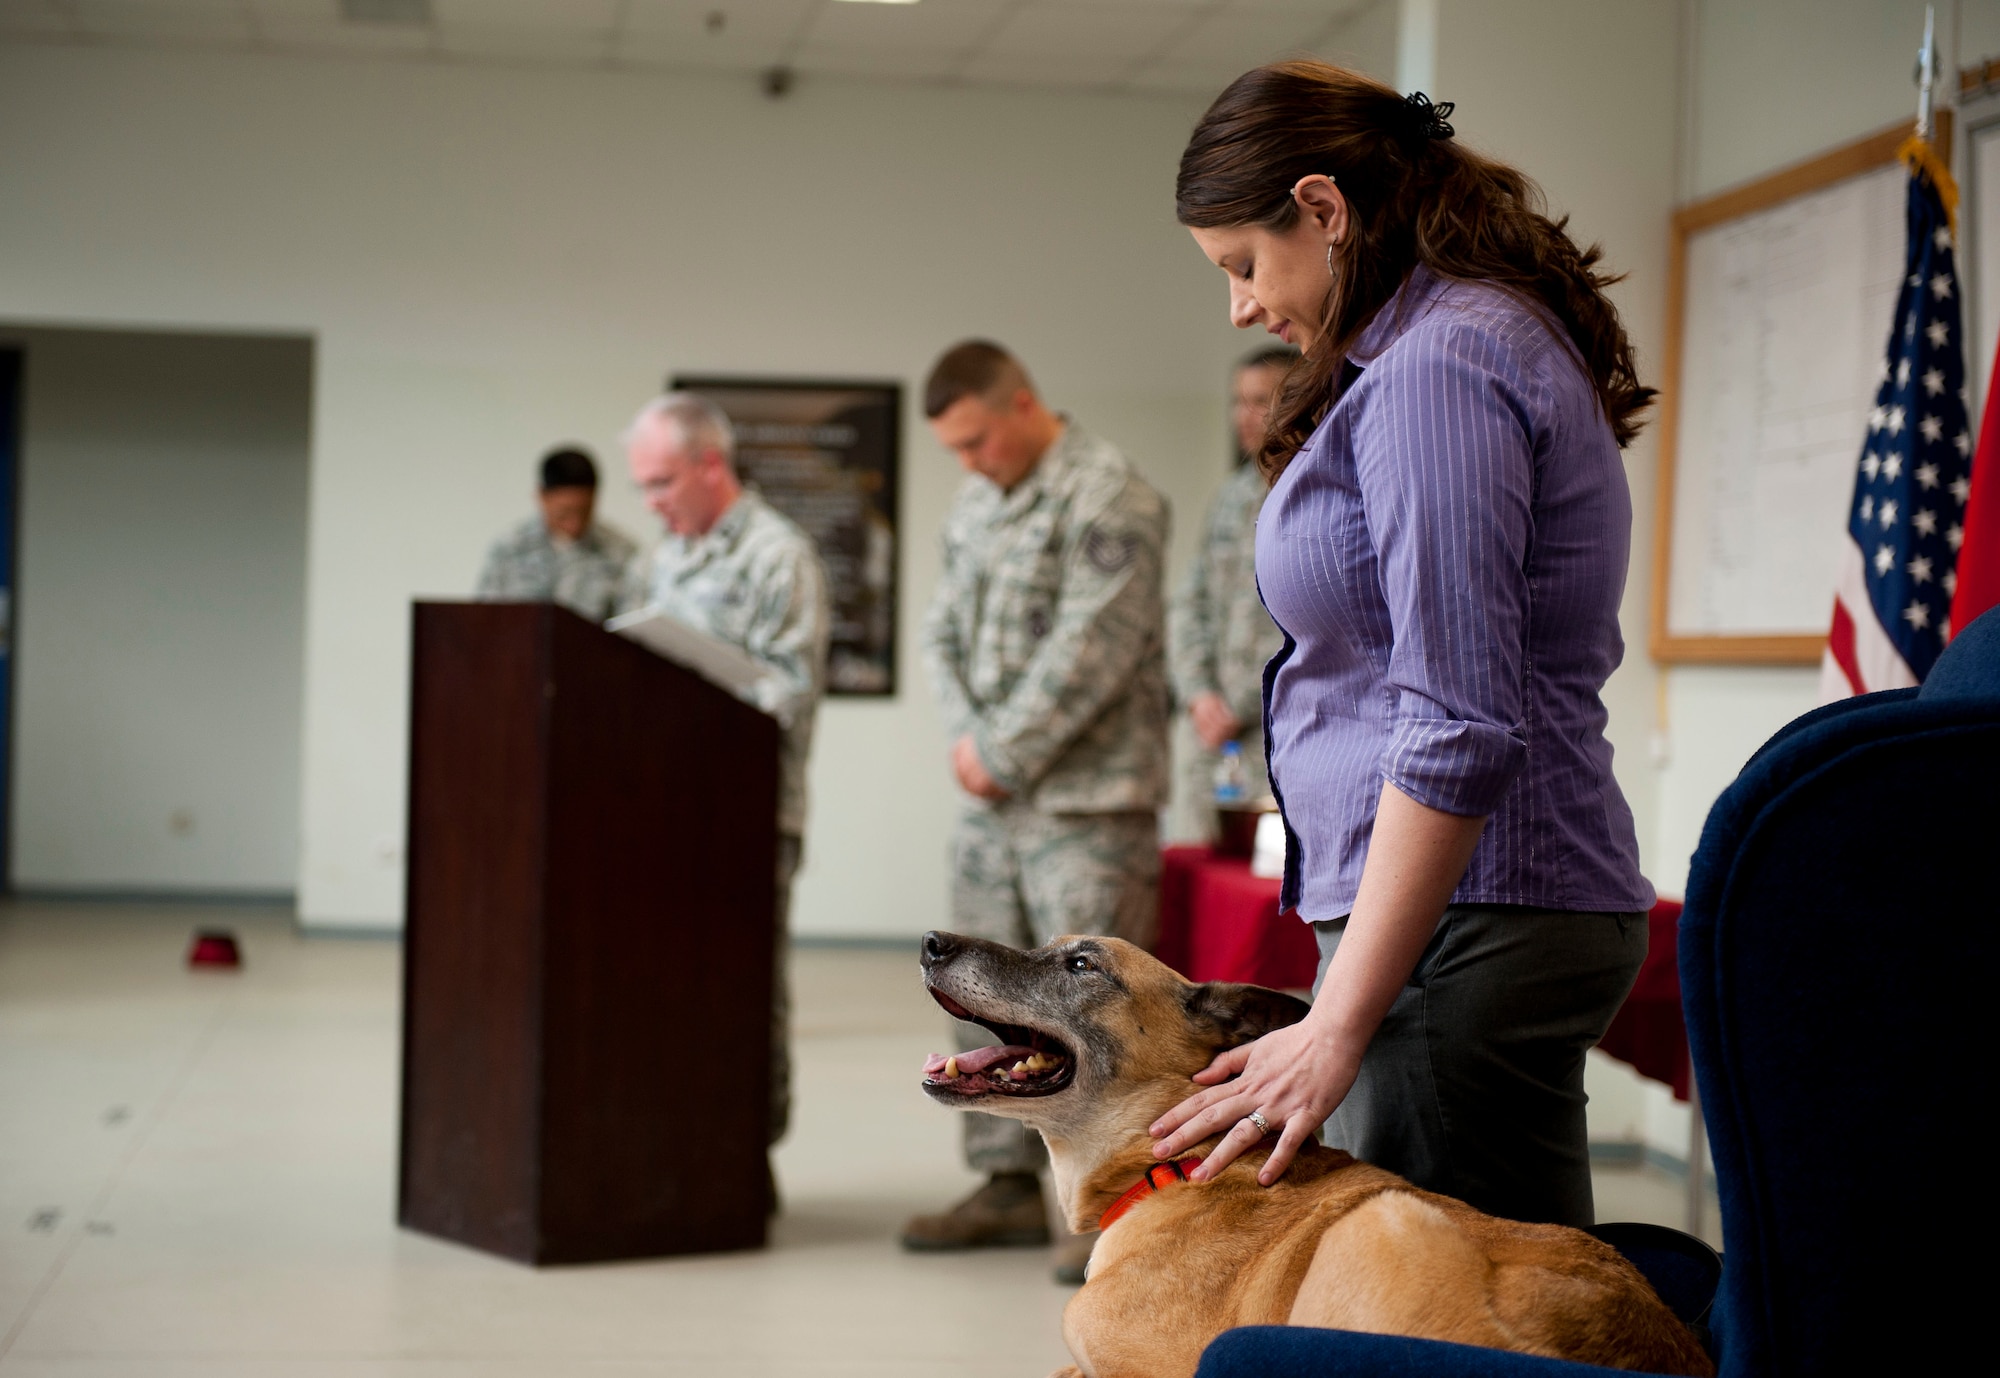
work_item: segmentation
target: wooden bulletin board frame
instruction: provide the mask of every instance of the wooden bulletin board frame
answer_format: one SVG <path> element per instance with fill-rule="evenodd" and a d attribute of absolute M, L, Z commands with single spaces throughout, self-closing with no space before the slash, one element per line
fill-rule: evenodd
<path fill-rule="evenodd" d="M 1662 663 L 1816 664 L 1825 646 L 1825 635 L 1675 635 L 1670 631 L 1669 614 L 1673 549 L 1677 433 L 1686 305 L 1688 244 L 1692 235 L 1781 204 L 1892 163 L 1900 146 L 1912 134 L 1913 122 L 1906 120 L 1850 144 L 1676 211 L 1671 220 L 1665 345 L 1659 405 L 1659 439 L 1649 641 L 1652 658 Z M 1942 109 L 1934 116 L 1935 142 L 1946 163 L 1951 159 L 1952 111 Z M 1829 581 L 1828 615 L 1831 619 L 1832 591 Z"/>

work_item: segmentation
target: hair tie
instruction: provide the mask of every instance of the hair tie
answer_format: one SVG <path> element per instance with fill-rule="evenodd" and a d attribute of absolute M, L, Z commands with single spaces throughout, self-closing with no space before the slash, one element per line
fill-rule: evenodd
<path fill-rule="evenodd" d="M 1408 130 L 1411 135 L 1427 139 L 1444 140 L 1452 138 L 1455 132 L 1447 118 L 1455 111 L 1455 102 L 1449 101 L 1433 104 L 1425 93 L 1418 91 L 1408 95 L 1405 100 L 1408 111 Z"/>

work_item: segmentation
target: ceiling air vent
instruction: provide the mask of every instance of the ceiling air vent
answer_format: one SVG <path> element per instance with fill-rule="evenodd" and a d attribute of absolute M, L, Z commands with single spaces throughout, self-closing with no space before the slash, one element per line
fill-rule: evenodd
<path fill-rule="evenodd" d="M 344 20 L 351 23 L 419 27 L 429 27 L 433 19 L 431 0 L 339 0 L 340 13 Z"/>

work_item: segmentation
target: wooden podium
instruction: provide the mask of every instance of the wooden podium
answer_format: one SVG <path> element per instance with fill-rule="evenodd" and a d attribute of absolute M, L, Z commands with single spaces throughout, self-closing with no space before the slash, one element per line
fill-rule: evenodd
<path fill-rule="evenodd" d="M 552 604 L 417 604 L 414 619 L 399 1220 L 403 1225 L 533 1264 L 570 1263 L 761 1246 L 764 1241 L 779 732 L 775 721 L 687 671 Z"/>

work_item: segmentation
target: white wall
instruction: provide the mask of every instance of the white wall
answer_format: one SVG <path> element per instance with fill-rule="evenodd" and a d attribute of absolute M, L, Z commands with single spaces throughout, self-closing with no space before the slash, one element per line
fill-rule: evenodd
<path fill-rule="evenodd" d="M 1320 55 L 1327 60 L 1364 72 L 1391 84 L 1397 84 L 1402 4 L 1399 0 L 1376 0 L 1353 12 L 1321 43 Z"/>
<path fill-rule="evenodd" d="M 1666 229 L 1672 203 L 1677 95 L 1673 56 L 1678 32 L 1674 7 L 1654 0 L 1508 0 L 1443 0 L 1436 6 L 1435 49 L 1428 63 L 1406 54 L 1404 65 L 1433 70 L 1432 98 L 1457 102 L 1453 122 L 1461 138 L 1524 169 L 1542 184 L 1553 213 L 1571 216 L 1570 232 L 1579 242 L 1604 244 L 1610 268 L 1630 274 L 1612 293 L 1639 355 L 1642 375 L 1656 376 L 1664 324 Z M 1657 879 L 1665 862 L 1657 850 L 1657 782 L 1648 743 L 1657 675 L 1645 651 L 1655 456 L 1652 426 L 1626 453 L 1634 508 L 1633 557 L 1621 613 L 1627 658 L 1605 689 L 1616 775 L 1635 816 L 1645 871 Z"/>
<path fill-rule="evenodd" d="M 14 885 L 29 890 L 289 892 L 296 884 L 311 343 L 305 341 L 0 328 L 0 342 L 25 347 L 11 858 Z"/>
<path fill-rule="evenodd" d="M 1683 202 L 1700 199 L 1915 116 L 1914 55 L 1923 32 L 1924 0 L 1689 0 L 1692 38 L 1683 94 L 1685 138 L 1679 192 Z M 1818 701 L 1817 667 L 1674 666 L 1666 669 L 1656 714 L 1661 754 L 1653 876 L 1664 891 L 1679 894 L 1708 809 L 1759 744 Z M 2000 50 L 2000 0 L 1963 0 L 1938 6 L 1942 64 L 1951 67 L 1954 31 L 1966 61 Z"/>
<path fill-rule="evenodd" d="M 1696 199 L 1812 156 L 1904 118 L 1914 120 L 1917 96 L 1912 77 L 1924 23 L 1926 0 L 1688 0 L 1697 18 L 1696 62 L 1690 86 L 1693 126 L 1685 198 Z M 2000 54 L 2000 0 L 1936 0 L 1941 68 L 1952 65 L 1954 46 L 1964 63 Z M 1947 80 L 1940 101 L 1951 99 L 1957 83 Z"/>
<path fill-rule="evenodd" d="M 533 458 L 548 441 L 576 437 L 609 454 L 621 423 L 672 368 L 919 378 L 940 346 L 978 331 L 1016 346 L 1055 403 L 1124 445 L 1171 496 L 1184 532 L 1221 471 L 1226 366 L 1245 342 L 1224 323 L 1224 286 L 1172 221 L 1172 170 L 1199 101 L 809 82 L 773 103 L 746 80 L 0 47 L 0 318 L 295 331 L 316 337 L 302 800 L 301 914 L 315 924 L 392 925 L 400 913 L 409 599 L 466 591 L 486 540 L 523 511 Z M 905 485 L 901 694 L 894 701 L 829 703 L 814 759 L 815 808 L 796 918 L 802 932 L 914 933 L 937 921 L 945 898 L 944 843 L 954 802 L 912 633 L 935 574 L 935 532 L 957 476 L 912 413 Z M 637 532 L 643 513 L 627 485 L 611 486 L 607 514 Z"/>

